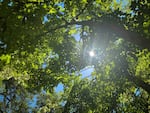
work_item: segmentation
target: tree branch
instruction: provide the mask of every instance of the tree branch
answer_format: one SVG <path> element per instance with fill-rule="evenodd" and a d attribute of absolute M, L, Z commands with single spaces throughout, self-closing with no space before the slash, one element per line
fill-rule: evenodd
<path fill-rule="evenodd" d="M 102 25 L 102 28 L 112 32 L 113 33 L 117 35 L 115 36 L 118 36 L 122 38 L 126 41 L 130 42 L 139 46 L 142 48 L 146 48 L 150 50 L 150 39 L 144 38 L 146 37 L 140 36 L 142 35 L 138 33 L 133 31 L 126 30 L 123 24 L 121 25 L 120 25 L 116 23 L 104 23 L 106 24 Z"/>
<path fill-rule="evenodd" d="M 141 79 L 134 75 L 131 75 L 128 71 L 128 74 L 126 76 L 128 80 L 134 83 L 138 86 L 145 90 L 145 92 L 146 90 L 149 95 L 150 93 L 150 84 L 149 84 L 145 82 Z"/>
<path fill-rule="evenodd" d="M 145 90 L 149 95 L 150 93 L 150 84 L 148 83 L 147 83 L 140 78 L 138 77 L 134 74 L 136 72 L 130 71 L 129 63 L 126 59 L 127 56 L 126 55 L 122 57 L 119 62 L 121 62 L 119 64 L 121 68 L 122 72 L 122 73 L 124 76 L 125 77 L 131 82 L 138 86 L 139 87 L 140 87 Z"/>
<path fill-rule="evenodd" d="M 0 108 L 0 113 L 5 113 L 1 110 Z"/>
<path fill-rule="evenodd" d="M 63 25 L 57 26 L 37 36 L 38 37 L 44 36 L 45 35 L 51 32 L 62 28 L 66 28 L 71 25 L 82 25 L 91 27 L 92 26 L 98 27 L 99 31 L 108 32 L 112 32 L 110 33 L 117 34 L 115 35 L 123 38 L 123 39 L 139 46 L 142 48 L 145 48 L 150 49 L 150 39 L 148 39 L 144 37 L 140 36 L 141 35 L 136 32 L 134 32 L 124 29 L 126 28 L 122 25 L 117 24 L 119 23 L 111 23 L 113 22 L 107 23 L 109 22 L 105 23 L 107 22 L 103 23 L 105 22 L 94 21 L 91 19 L 92 20 L 79 21 L 75 21 L 68 23 L 67 23 Z"/>

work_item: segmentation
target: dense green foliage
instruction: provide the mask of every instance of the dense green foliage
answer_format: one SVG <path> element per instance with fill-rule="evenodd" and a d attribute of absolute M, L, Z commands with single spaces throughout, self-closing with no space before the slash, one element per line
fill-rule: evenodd
<path fill-rule="evenodd" d="M 0 0 L 0 113 L 26 113 L 30 112 L 35 113 L 117 113 L 149 113 L 150 109 L 150 36 L 150 18 L 149 14 L 150 8 L 150 2 L 146 0 L 68 0 Z M 88 77 L 82 78 L 79 71 L 88 66 L 94 66 L 94 72 Z M 62 92 L 57 93 L 54 89 L 59 83 L 63 84 L 64 88 Z M 91 50 L 96 54 L 92 57 L 89 54 Z M 79 41 L 75 40 L 80 37 Z M 36 100 L 36 103 L 31 101 Z"/>

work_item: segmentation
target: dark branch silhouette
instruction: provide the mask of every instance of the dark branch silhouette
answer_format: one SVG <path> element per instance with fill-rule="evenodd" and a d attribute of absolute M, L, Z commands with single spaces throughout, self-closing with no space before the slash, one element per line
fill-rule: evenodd
<path fill-rule="evenodd" d="M 143 49 L 145 48 L 150 49 L 150 39 L 148 39 L 144 37 L 142 37 L 139 33 L 127 30 L 125 28 L 123 25 L 119 25 L 118 23 L 114 23 L 110 22 L 109 24 L 109 22 L 105 23 L 97 21 L 93 21 L 91 18 L 91 20 L 79 21 L 75 21 L 68 23 L 67 23 L 63 25 L 57 26 L 53 28 L 52 28 L 45 32 L 39 35 L 37 35 L 37 37 L 41 37 L 56 30 L 63 28 L 67 28 L 68 26 L 75 25 L 91 26 L 95 26 L 99 28 L 99 30 L 106 32 L 104 31 L 106 31 L 110 32 L 114 34 L 116 34 L 116 36 L 122 37 L 124 40 L 132 43 L 137 45 L 141 48 Z"/>

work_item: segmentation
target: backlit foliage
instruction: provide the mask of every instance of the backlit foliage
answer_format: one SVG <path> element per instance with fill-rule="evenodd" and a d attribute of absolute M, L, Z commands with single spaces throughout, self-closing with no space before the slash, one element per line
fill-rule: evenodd
<path fill-rule="evenodd" d="M 9 113 L 25 113 L 29 112 L 36 113 L 107 113 L 112 112 L 123 113 L 148 113 L 150 109 L 150 100 L 149 96 L 150 92 L 150 27 L 150 15 L 149 17 L 150 3 L 148 0 L 0 0 L 0 112 Z M 95 67 L 93 73 L 89 76 L 83 78 L 79 71 L 89 66 Z M 63 84 L 63 91 L 57 93 L 55 89 L 59 84 Z M 88 54 L 91 50 L 95 51 L 92 57 Z"/>

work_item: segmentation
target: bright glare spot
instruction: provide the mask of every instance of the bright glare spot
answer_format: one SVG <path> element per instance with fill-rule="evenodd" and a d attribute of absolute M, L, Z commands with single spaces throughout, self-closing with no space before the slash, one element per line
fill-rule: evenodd
<path fill-rule="evenodd" d="M 95 55 L 94 51 L 90 51 L 89 54 L 91 57 L 95 56 Z"/>

